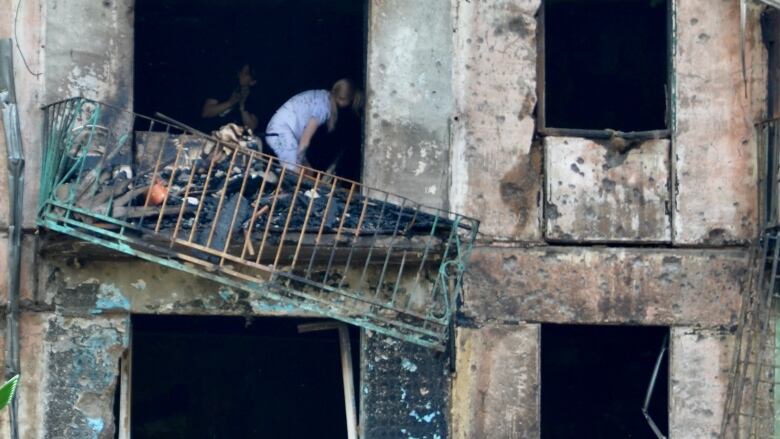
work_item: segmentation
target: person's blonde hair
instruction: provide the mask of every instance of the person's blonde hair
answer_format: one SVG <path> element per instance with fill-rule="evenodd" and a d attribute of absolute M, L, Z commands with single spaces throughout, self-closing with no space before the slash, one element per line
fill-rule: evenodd
<path fill-rule="evenodd" d="M 335 97 L 347 91 L 351 96 L 351 107 L 357 114 L 362 106 L 363 96 L 362 94 L 351 80 L 344 78 L 335 82 L 330 91 L 330 116 L 327 122 L 328 130 L 330 132 L 334 131 L 338 118 L 338 105 L 336 104 Z"/>

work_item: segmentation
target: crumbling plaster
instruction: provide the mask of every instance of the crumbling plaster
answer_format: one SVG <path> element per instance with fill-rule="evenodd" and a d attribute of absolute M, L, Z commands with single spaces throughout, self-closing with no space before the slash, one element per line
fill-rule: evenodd
<path fill-rule="evenodd" d="M 113 404 L 118 376 L 120 356 L 129 343 L 129 315 L 103 315 L 91 317 L 73 317 L 58 315 L 51 318 L 44 339 L 48 368 L 47 393 L 51 398 L 48 402 L 45 413 L 46 425 L 46 437 L 56 437 L 106 439 L 114 438 Z"/>
<path fill-rule="evenodd" d="M 204 278 L 135 259 L 105 260 L 89 260 L 73 258 L 65 261 L 48 260 L 45 292 L 42 296 L 47 304 L 55 305 L 58 312 L 73 315 L 88 315 L 108 312 L 154 314 L 179 314 L 196 315 L 213 314 L 224 315 L 307 316 L 312 315 L 298 310 L 293 306 L 274 302 L 264 298 L 259 294 L 230 288 Z"/>

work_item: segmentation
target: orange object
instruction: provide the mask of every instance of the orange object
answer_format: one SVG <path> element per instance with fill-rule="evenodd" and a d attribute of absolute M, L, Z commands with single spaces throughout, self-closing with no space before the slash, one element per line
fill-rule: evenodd
<path fill-rule="evenodd" d="M 159 182 L 155 182 L 154 184 L 149 187 L 148 194 L 149 204 L 154 205 L 160 205 L 164 200 L 167 194 L 167 190 L 163 184 Z"/>

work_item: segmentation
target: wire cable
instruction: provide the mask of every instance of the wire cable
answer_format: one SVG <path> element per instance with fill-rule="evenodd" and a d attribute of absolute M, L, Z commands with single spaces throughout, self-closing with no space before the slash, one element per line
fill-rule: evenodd
<path fill-rule="evenodd" d="M 33 72 L 29 65 L 19 44 L 19 39 L 17 33 L 17 27 L 19 12 L 21 8 L 22 0 L 18 0 L 17 7 L 15 12 L 14 25 L 14 42 L 18 51 L 22 61 L 25 67 L 30 74 L 38 78 L 43 74 L 39 72 Z"/>

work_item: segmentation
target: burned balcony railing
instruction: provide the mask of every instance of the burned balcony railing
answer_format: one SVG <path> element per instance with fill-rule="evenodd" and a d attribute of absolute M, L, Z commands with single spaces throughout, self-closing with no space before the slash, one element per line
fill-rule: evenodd
<path fill-rule="evenodd" d="M 213 136 L 86 99 L 76 98 L 45 106 L 44 150 L 38 223 L 45 228 L 213 280 L 232 287 L 252 291 L 307 312 L 324 315 L 422 345 L 443 348 L 467 259 L 479 225 L 474 219 L 424 206 L 391 194 L 307 168 L 283 166 L 277 159 L 257 152 L 257 139 L 227 128 Z"/>

